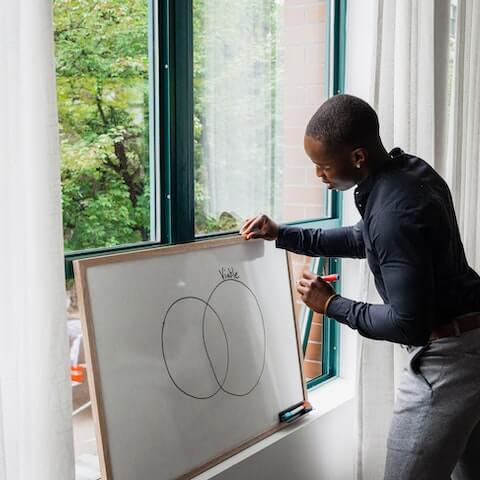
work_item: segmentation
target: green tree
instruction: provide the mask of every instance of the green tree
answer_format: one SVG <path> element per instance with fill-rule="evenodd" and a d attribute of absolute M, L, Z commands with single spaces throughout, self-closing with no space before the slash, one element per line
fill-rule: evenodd
<path fill-rule="evenodd" d="M 57 89 L 61 144 L 64 229 L 65 249 L 72 250 L 129 243 L 149 239 L 149 176 L 148 79 L 148 6 L 145 0 L 54 0 L 55 37 L 57 66 Z"/>

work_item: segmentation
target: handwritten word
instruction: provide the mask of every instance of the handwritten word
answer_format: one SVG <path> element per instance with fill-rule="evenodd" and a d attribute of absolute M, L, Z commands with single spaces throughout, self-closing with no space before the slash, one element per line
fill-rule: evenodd
<path fill-rule="evenodd" d="M 219 271 L 219 273 L 223 280 L 232 279 L 236 279 L 238 280 L 240 278 L 238 273 L 235 271 L 233 267 L 227 267 L 229 268 L 222 267 Z"/>

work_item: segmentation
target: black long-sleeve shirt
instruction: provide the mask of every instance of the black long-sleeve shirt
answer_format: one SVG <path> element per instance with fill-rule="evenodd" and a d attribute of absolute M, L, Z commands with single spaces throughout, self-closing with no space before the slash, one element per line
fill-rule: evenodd
<path fill-rule="evenodd" d="M 472 312 L 480 312 L 480 276 L 468 265 L 460 235 L 450 191 L 447 184 L 436 171 L 420 158 L 407 154 L 397 147 L 390 154 L 391 159 L 380 170 L 364 179 L 355 189 L 355 203 L 363 219 L 354 226 L 330 229 L 307 229 L 281 225 L 276 247 L 311 256 L 366 258 L 374 276 L 377 289 L 385 304 L 371 304 L 337 296 L 328 305 L 327 315 L 358 330 L 363 336 L 410 345 L 425 345 L 434 327 L 447 323 L 457 316 Z"/>

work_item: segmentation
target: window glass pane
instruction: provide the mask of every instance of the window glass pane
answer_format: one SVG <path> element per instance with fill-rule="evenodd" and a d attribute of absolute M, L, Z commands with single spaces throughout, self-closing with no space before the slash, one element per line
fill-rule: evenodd
<path fill-rule="evenodd" d="M 313 166 L 303 150 L 303 139 L 306 123 L 325 98 L 328 78 L 327 59 L 328 39 L 327 2 L 323 0 L 246 0 L 239 2 L 225 2 L 221 0 L 194 0 L 194 97 L 196 234 L 234 230 L 244 218 L 260 212 L 266 213 L 281 221 L 326 217 L 328 212 L 326 186 L 315 177 Z"/>
<path fill-rule="evenodd" d="M 57 90 L 61 145 L 64 237 L 66 251 L 97 247 L 103 247 L 150 240 L 149 149 L 148 0 L 54 0 L 55 39 L 57 66 Z"/>

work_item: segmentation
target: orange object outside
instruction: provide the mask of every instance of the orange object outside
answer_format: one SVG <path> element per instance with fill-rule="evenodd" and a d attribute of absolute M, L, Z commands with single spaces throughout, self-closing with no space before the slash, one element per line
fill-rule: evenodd
<path fill-rule="evenodd" d="M 84 369 L 82 366 L 78 365 L 72 365 L 70 370 L 71 374 L 71 380 L 77 382 L 81 383 L 85 380 Z"/>

